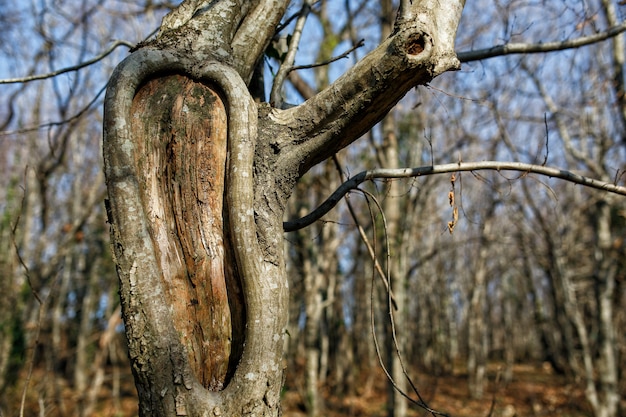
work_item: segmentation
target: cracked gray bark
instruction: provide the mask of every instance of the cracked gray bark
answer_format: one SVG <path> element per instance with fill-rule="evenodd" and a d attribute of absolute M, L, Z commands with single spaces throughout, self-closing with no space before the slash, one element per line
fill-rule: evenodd
<path fill-rule="evenodd" d="M 380 120 L 408 90 L 458 66 L 453 43 L 464 1 L 406 3 L 389 38 L 329 87 L 301 105 L 288 110 L 278 110 L 265 103 L 256 104 L 248 90 L 252 75 L 287 5 L 287 1 L 187 1 L 165 18 L 158 38 L 143 45 L 119 65 L 111 78 L 105 102 L 104 137 L 105 170 L 109 195 L 108 211 L 130 357 L 140 402 L 140 416 L 192 415 L 275 416 L 280 414 L 279 396 L 282 384 L 282 348 L 287 316 L 288 288 L 282 252 L 282 222 L 285 205 L 297 180 L 310 168 L 353 142 Z"/>

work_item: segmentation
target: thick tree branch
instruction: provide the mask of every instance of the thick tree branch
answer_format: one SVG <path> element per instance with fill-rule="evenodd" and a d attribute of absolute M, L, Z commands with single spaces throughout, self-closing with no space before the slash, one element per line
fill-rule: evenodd
<path fill-rule="evenodd" d="M 230 41 L 233 37 L 235 28 L 247 13 L 251 5 L 251 2 L 243 0 L 220 1 L 206 0 L 184 0 L 181 4 L 169 13 L 162 19 L 162 23 L 156 38 L 162 38 L 166 33 L 185 28 L 197 30 L 205 30 L 209 28 L 212 31 L 219 27 L 219 33 L 225 35 L 223 41 Z M 196 32 L 196 40 L 202 41 L 203 39 L 199 32 Z"/>
<path fill-rule="evenodd" d="M 575 48 L 584 46 L 603 41 L 626 31 L 626 20 L 619 25 L 611 27 L 607 31 L 592 35 L 564 41 L 559 41 L 544 43 L 511 43 L 473 51 L 458 52 L 457 56 L 461 62 L 467 62 L 485 59 L 503 55 L 516 54 L 543 53 Z"/>
<path fill-rule="evenodd" d="M 286 163 L 298 165 L 301 174 L 317 163 L 327 158 L 360 137 L 384 117 L 393 106 L 414 86 L 426 83 L 444 71 L 459 68 L 459 63 L 453 50 L 453 40 L 464 1 L 447 2 L 444 10 L 438 1 L 425 1 L 412 5 L 411 21 L 397 21 L 396 32 L 326 89 L 301 105 L 285 111 L 274 110 L 269 117 L 277 124 L 286 126 L 290 129 L 294 146 L 283 154 Z"/>
<path fill-rule="evenodd" d="M 251 77 L 256 64 L 266 49 L 275 33 L 276 28 L 284 14 L 289 2 L 288 0 L 260 0 L 254 9 L 249 12 L 238 29 L 233 39 L 232 44 L 233 55 L 236 59 L 236 68 L 246 83 L 249 83 Z"/>
<path fill-rule="evenodd" d="M 309 2 L 311 0 L 306 0 L 303 4 L 297 20 L 295 26 L 289 46 L 285 58 L 281 64 L 279 69 L 275 77 L 271 91 L 270 97 L 270 101 L 275 106 L 279 108 L 282 107 L 282 94 L 283 84 L 288 74 L 291 70 L 295 61 L 296 53 L 297 52 L 304 27 L 311 8 Z"/>
<path fill-rule="evenodd" d="M 157 49 L 163 49 L 183 51 L 198 62 L 213 60 L 228 62 L 238 69 L 232 59 L 231 43 L 240 24 L 252 6 L 252 2 L 243 0 L 215 0 L 186 0 L 164 17 L 156 38 L 146 42 L 140 46 L 151 46 Z"/>
<path fill-rule="evenodd" d="M 289 232 L 297 230 L 307 226 L 318 220 L 331 210 L 347 193 L 356 188 L 365 181 L 377 179 L 391 179 L 408 178 L 453 172 L 486 170 L 503 171 L 514 171 L 526 174 L 532 173 L 560 179 L 604 191 L 626 196 L 626 187 L 594 179 L 557 168 L 539 165 L 515 162 L 482 161 L 467 163 L 463 162 L 413 168 L 397 169 L 379 169 L 363 171 L 346 181 L 317 208 L 307 215 L 299 219 L 283 223 L 284 231 Z"/>

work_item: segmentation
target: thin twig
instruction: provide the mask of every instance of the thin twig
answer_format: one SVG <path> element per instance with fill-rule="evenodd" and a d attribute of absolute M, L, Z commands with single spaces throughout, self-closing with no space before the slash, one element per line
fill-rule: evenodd
<path fill-rule="evenodd" d="M 37 349 L 40 343 L 40 334 L 45 311 L 44 312 L 45 303 L 41 303 L 38 299 L 39 303 L 38 312 L 38 319 L 35 331 L 35 336 L 33 341 L 32 352 L 28 369 L 27 375 L 24 382 L 20 404 L 19 416 L 24 417 L 24 413 L 26 400 L 26 397 L 32 377 Z M 32 294 L 35 294 L 34 290 Z"/>
<path fill-rule="evenodd" d="M 34 288 L 29 269 L 20 253 L 16 238 L 17 230 L 20 220 L 22 211 L 20 211 L 11 229 L 11 238 L 18 261 L 23 268 L 27 283 L 30 289 L 32 294 L 39 305 L 38 310 L 38 316 L 30 361 L 21 396 L 19 412 L 20 417 L 24 416 L 26 397 L 28 391 L 34 368 L 35 358 L 40 341 L 39 340 L 44 313 L 45 300 L 43 300 L 37 290 Z M 23 208 L 25 204 L 26 195 L 23 193 L 21 206 Z"/>
<path fill-rule="evenodd" d="M 371 290 L 371 308 L 370 312 L 371 318 L 371 328 L 378 359 L 381 367 L 387 378 L 397 392 L 405 398 L 411 403 L 427 411 L 432 415 L 448 416 L 448 415 L 433 409 L 428 406 L 419 393 L 408 373 L 403 361 L 398 342 L 393 315 L 392 290 L 390 280 L 387 287 L 388 303 L 388 311 L 391 326 L 393 343 L 396 350 L 396 354 L 399 359 L 404 376 L 410 384 L 417 396 L 418 400 L 413 399 L 410 395 L 399 386 L 384 363 L 375 330 L 375 318 L 373 306 L 374 304 L 374 278 L 373 276 Z M 389 278 L 390 274 L 390 253 L 389 242 L 387 234 L 387 224 L 383 209 L 377 199 L 370 193 L 364 190 L 357 190 L 365 195 L 368 203 L 369 211 L 373 224 L 375 220 L 369 203 L 373 201 L 382 217 L 387 255 L 387 269 L 386 273 Z"/>
<path fill-rule="evenodd" d="M 390 287 L 389 280 L 389 274 L 384 272 L 376 255 L 376 241 L 372 245 L 359 221 L 355 211 L 349 199 L 346 197 L 346 203 L 350 214 L 357 228 L 359 234 L 363 243 L 366 247 L 371 258 L 375 269 L 379 274 L 391 298 L 391 302 L 396 310 L 398 309 L 397 303 L 394 295 Z M 344 180 L 341 165 L 336 155 L 333 158 L 336 167 L 343 181 Z"/>
<path fill-rule="evenodd" d="M 544 160 L 541 166 L 545 166 L 547 163 L 549 155 L 549 131 L 547 119 L 547 113 L 544 113 L 544 117 L 545 135 L 546 139 L 545 144 L 545 149 L 546 151 L 544 156 Z"/>
<path fill-rule="evenodd" d="M 91 59 L 83 62 L 76 65 L 53 71 L 48 73 L 9 79 L 0 79 L 0 84 L 5 84 L 22 83 L 51 78 L 69 72 L 76 71 L 91 65 L 103 59 L 115 50 L 119 46 L 125 46 L 131 49 L 134 45 L 126 41 L 117 40 L 108 49 Z"/>
<path fill-rule="evenodd" d="M 283 84 L 287 76 L 293 67 L 293 66 L 303 30 L 307 19 L 311 9 L 310 0 L 305 0 L 298 17 L 286 55 L 280 66 L 273 83 L 270 95 L 270 101 L 275 106 L 280 108 L 283 102 L 282 95 L 282 90 Z"/>
<path fill-rule="evenodd" d="M 327 65 L 331 63 L 347 57 L 351 53 L 360 47 L 364 46 L 364 39 L 361 39 L 358 43 L 343 53 L 328 60 L 320 63 L 296 66 L 291 67 L 290 70 L 291 71 L 314 68 Z"/>
<path fill-rule="evenodd" d="M 43 304 L 42 299 L 37 291 L 36 291 L 32 282 L 29 268 L 26 264 L 20 252 L 18 244 L 16 239 L 17 233 L 17 229 L 19 225 L 22 211 L 25 209 L 26 203 L 26 192 L 25 189 L 22 196 L 21 205 L 21 209 L 18 213 L 14 223 L 11 229 L 11 238 L 12 242 L 18 262 L 23 267 L 25 275 L 26 280 L 31 291 L 37 302 L 41 305 Z M 24 176 L 26 177 L 29 168 L 30 167 L 26 166 L 24 172 Z"/>
<path fill-rule="evenodd" d="M 0 136 L 4 136 L 16 134 L 21 134 L 39 130 L 56 126 L 61 126 L 76 120 L 82 116 L 96 103 L 98 99 L 106 89 L 108 84 L 103 87 L 89 103 L 75 114 L 67 119 L 59 121 L 44 123 L 40 125 L 11 131 L 0 131 Z"/>

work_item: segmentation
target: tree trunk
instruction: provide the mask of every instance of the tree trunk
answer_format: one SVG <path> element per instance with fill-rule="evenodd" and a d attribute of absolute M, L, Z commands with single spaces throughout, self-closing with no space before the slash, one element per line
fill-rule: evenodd
<path fill-rule="evenodd" d="M 585 367 L 587 385 L 586 390 L 586 395 L 593 408 L 596 417 L 614 417 L 618 415 L 618 409 L 620 400 L 616 334 L 614 319 L 613 307 L 618 267 L 616 260 L 619 255 L 613 249 L 613 237 L 611 231 L 611 204 L 605 200 L 601 200 L 597 205 L 597 210 L 595 214 L 597 221 L 594 278 L 594 293 L 597 310 L 597 352 L 592 356 L 590 348 L 583 347 L 583 360 Z M 581 337 L 581 343 L 585 343 L 585 339 Z M 581 322 L 579 329 L 585 325 Z"/>
<path fill-rule="evenodd" d="M 132 367 L 140 400 L 140 414 L 147 416 L 193 415 L 278 416 L 283 371 L 282 356 L 284 329 L 287 324 L 288 284 L 282 252 L 282 219 L 286 203 L 298 179 L 312 167 L 350 144 L 371 128 L 415 85 L 426 83 L 443 71 L 458 68 L 459 62 L 454 52 L 454 39 L 464 1 L 441 4 L 432 0 L 415 3 L 403 2 L 394 34 L 327 88 L 298 107 L 282 110 L 254 102 L 247 86 L 287 6 L 288 0 L 237 2 L 188 0 L 164 18 L 159 34 L 120 64 L 112 75 L 105 100 L 104 155 L 109 200 L 108 209 L 112 244 L 120 282 L 120 296 Z"/>
<path fill-rule="evenodd" d="M 120 71 L 119 89 L 141 87 L 133 99 L 113 102 L 105 128 L 115 132 L 105 144 L 113 242 L 120 278 L 122 303 L 131 360 L 139 394 L 141 415 L 201 415 L 207 412 L 226 415 L 277 415 L 282 375 L 282 343 L 286 314 L 287 292 L 283 263 L 279 261 L 265 262 L 258 245 L 254 214 L 250 207 L 252 186 L 245 184 L 251 178 L 253 143 L 248 143 L 250 130 L 256 127 L 254 106 L 240 80 L 227 68 L 218 65 L 207 72 L 214 78 L 224 80 L 219 94 L 204 83 L 178 75 L 158 77 L 141 84 L 142 77 L 123 78 L 131 72 Z M 158 53 L 155 60 L 147 53 L 146 60 L 157 65 L 170 65 L 168 57 Z M 236 112 L 231 104 L 227 125 L 227 111 L 220 94 L 228 95 L 230 104 L 239 95 Z"/>
<path fill-rule="evenodd" d="M 468 379 L 470 395 L 474 398 L 481 399 L 484 393 L 486 378 L 487 354 L 488 350 L 487 343 L 487 328 L 485 308 L 487 287 L 487 264 L 492 236 L 493 219 L 495 202 L 491 202 L 485 215 L 475 267 L 468 313 L 468 355 L 467 364 L 469 380 Z"/>
<path fill-rule="evenodd" d="M 388 417 L 406 417 L 408 406 L 407 401 L 401 392 L 406 392 L 407 383 L 403 368 L 402 355 L 406 355 L 405 348 L 406 310 L 405 295 L 406 281 L 404 252 L 402 248 L 402 231 L 400 225 L 401 218 L 399 197 L 401 193 L 398 181 L 391 180 L 386 187 L 386 197 L 383 204 L 384 213 L 387 218 L 387 228 L 385 232 L 389 241 L 389 279 L 391 288 L 394 294 L 395 308 L 389 305 L 390 319 L 395 321 L 394 327 L 387 328 L 396 334 L 388 334 L 386 341 L 387 358 L 393 380 L 393 385 L 390 381 L 387 388 L 388 394 Z M 399 167 L 397 128 L 393 111 L 382 121 L 383 151 L 383 168 L 395 169 Z M 381 3 L 381 38 L 386 38 L 392 33 L 393 9 L 391 0 L 386 0 Z"/>

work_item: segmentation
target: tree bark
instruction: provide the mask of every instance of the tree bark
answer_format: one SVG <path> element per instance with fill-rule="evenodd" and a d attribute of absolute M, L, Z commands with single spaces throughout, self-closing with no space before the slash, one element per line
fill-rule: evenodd
<path fill-rule="evenodd" d="M 218 415 L 276 415 L 282 376 L 282 337 L 286 319 L 287 293 L 283 263 L 273 258 L 268 263 L 259 247 L 253 209 L 252 162 L 256 132 L 256 108 L 238 74 L 228 67 L 215 63 L 204 67 L 205 79 L 214 81 L 220 94 L 208 91 L 206 86 L 181 75 L 144 81 L 162 68 L 187 73 L 190 67 L 185 59 L 162 51 L 143 50 L 123 64 L 114 76 L 108 95 L 105 125 L 105 160 L 110 202 L 110 219 L 130 354 L 139 395 L 141 415 L 202 415 L 208 411 Z M 220 95 L 227 97 L 225 108 L 229 115 L 225 141 L 224 110 L 217 109 L 222 101 Z M 207 124 L 205 106 L 214 110 L 211 126 Z M 264 233 L 278 235 L 282 224 L 276 220 L 273 230 Z"/>

